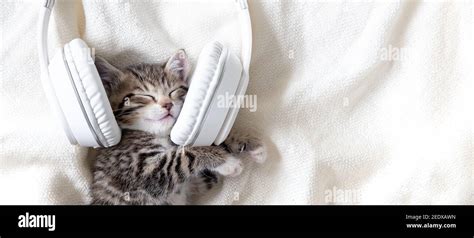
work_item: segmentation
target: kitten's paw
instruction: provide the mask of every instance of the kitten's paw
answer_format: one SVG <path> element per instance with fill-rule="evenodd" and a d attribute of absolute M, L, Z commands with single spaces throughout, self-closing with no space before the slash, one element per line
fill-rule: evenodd
<path fill-rule="evenodd" d="M 224 176 L 228 176 L 233 177 L 237 176 L 242 172 L 243 168 L 242 162 L 238 159 L 235 158 L 231 156 L 232 157 L 227 158 L 226 162 L 223 164 L 215 168 L 215 171 Z"/>
<path fill-rule="evenodd" d="M 249 151 L 249 156 L 250 154 L 251 159 L 260 164 L 264 163 L 266 161 L 267 157 L 267 151 L 265 146 L 263 145 L 261 145 Z"/>
<path fill-rule="evenodd" d="M 235 154 L 245 153 L 248 152 L 255 151 L 260 147 L 264 145 L 262 140 L 259 138 L 254 136 L 254 135 L 243 132 L 234 132 L 229 136 L 224 143 L 228 151 Z"/>

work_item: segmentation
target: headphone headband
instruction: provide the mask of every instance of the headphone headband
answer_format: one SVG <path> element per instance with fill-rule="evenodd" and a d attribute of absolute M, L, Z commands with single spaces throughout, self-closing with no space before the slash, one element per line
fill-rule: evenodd
<path fill-rule="evenodd" d="M 242 37 L 241 44 L 241 59 L 243 66 L 244 70 L 244 74 L 248 76 L 251 57 L 252 47 L 252 34 L 251 21 L 248 6 L 247 0 L 235 0 L 235 1 L 240 9 L 239 13 L 239 17 L 241 24 L 241 33 Z M 53 8 L 55 4 L 55 0 L 44 0 L 42 7 L 40 11 L 40 28 L 39 37 L 40 35 L 39 48 L 40 62 L 42 71 L 47 71 L 49 62 L 48 47 L 47 36 L 50 16 Z"/>
<path fill-rule="evenodd" d="M 52 9 L 55 3 L 55 0 L 45 0 L 43 4 L 42 3 L 43 7 L 40 10 L 40 16 L 39 25 L 40 23 L 39 31 L 39 35 L 40 39 L 39 44 L 39 48 L 40 62 L 42 70 L 43 70 L 47 71 L 49 60 L 48 51 L 47 36 L 49 21 Z"/>
<path fill-rule="evenodd" d="M 241 42 L 241 59 L 243 66 L 244 73 L 244 77 L 249 77 L 249 68 L 251 59 L 252 47 L 252 32 L 251 21 L 248 4 L 247 0 L 236 0 L 239 5 L 241 9 L 240 10 L 239 17 L 241 24 L 241 37 L 242 35 Z"/>

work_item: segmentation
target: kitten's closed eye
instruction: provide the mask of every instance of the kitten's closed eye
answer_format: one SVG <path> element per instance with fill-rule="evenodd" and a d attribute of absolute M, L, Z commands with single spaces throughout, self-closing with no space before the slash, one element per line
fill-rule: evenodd
<path fill-rule="evenodd" d="M 121 103 L 118 108 L 120 109 L 120 108 L 132 106 L 132 103 L 136 105 L 136 104 L 141 105 L 145 105 L 151 102 L 156 102 L 156 100 L 154 96 L 145 94 L 128 94 L 123 98 Z"/>
<path fill-rule="evenodd" d="M 154 102 L 156 102 L 157 101 L 155 97 L 151 95 L 147 94 L 136 94 L 135 93 L 134 98 L 137 101 L 141 101 L 143 103 L 149 102 L 150 100 Z"/>
<path fill-rule="evenodd" d="M 187 88 L 183 86 L 180 87 L 172 91 L 169 95 L 172 99 L 177 99 L 181 98 L 186 95 L 187 91 Z"/>

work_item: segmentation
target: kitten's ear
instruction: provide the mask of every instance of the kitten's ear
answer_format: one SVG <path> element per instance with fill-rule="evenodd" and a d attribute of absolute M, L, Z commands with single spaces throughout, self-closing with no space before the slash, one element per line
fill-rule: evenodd
<path fill-rule="evenodd" d="M 191 69 L 188 57 L 183 49 L 181 49 L 176 52 L 168 61 L 165 67 L 165 73 L 180 79 L 184 81 L 186 81 L 189 75 Z"/>
<path fill-rule="evenodd" d="M 110 96 L 110 94 L 114 89 L 118 85 L 120 77 L 122 74 L 122 72 L 103 58 L 96 55 L 95 60 L 95 65 L 99 73 L 99 75 L 106 91 L 108 96 Z"/>

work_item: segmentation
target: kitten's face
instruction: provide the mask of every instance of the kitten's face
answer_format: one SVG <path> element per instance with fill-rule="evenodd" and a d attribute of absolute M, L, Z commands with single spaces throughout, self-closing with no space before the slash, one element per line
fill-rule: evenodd
<path fill-rule="evenodd" d="M 142 64 L 131 66 L 121 71 L 99 58 L 95 61 L 107 92 L 115 116 L 118 123 L 121 128 L 139 130 L 145 131 L 160 135 L 168 135 L 180 112 L 188 89 L 186 80 L 189 72 L 189 64 L 185 53 L 181 50 L 176 53 L 166 64 Z"/>

